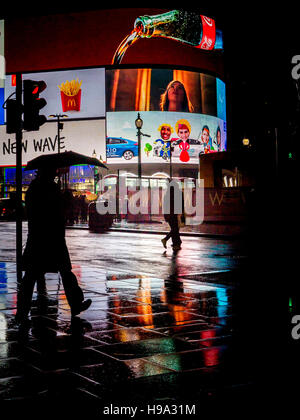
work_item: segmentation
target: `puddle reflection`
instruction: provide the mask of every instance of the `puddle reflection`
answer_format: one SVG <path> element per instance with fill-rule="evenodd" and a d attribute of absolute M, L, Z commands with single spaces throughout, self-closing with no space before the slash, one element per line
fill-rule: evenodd
<path fill-rule="evenodd" d="M 30 337 L 35 340 L 39 352 L 54 360 L 61 347 L 72 354 L 74 364 L 76 364 L 77 351 L 84 346 L 84 340 L 89 338 L 104 346 L 112 346 L 110 351 L 114 352 L 113 345 L 129 345 L 128 351 L 115 349 L 116 353 L 110 354 L 115 358 L 124 361 L 135 377 L 217 366 L 221 359 L 221 348 L 218 344 L 218 340 L 222 335 L 222 326 L 226 325 L 226 320 L 230 313 L 230 298 L 227 288 L 203 283 L 182 276 L 186 269 L 181 265 L 182 259 L 175 256 L 170 259 L 169 272 L 165 278 L 153 277 L 140 275 L 99 273 L 85 270 L 81 266 L 76 267 L 76 274 L 81 284 L 94 302 L 90 309 L 71 322 L 70 312 L 62 286 L 57 275 L 47 275 L 47 292 L 40 294 L 35 292 L 32 305 Z M 0 357 L 7 358 L 10 352 L 8 344 L 7 333 L 9 328 L 7 314 L 12 318 L 16 307 L 17 300 L 15 274 L 9 273 L 4 267 L 0 267 Z"/>
<path fill-rule="evenodd" d="M 120 342 L 131 340 L 120 327 L 128 327 L 128 334 L 132 335 L 132 329 L 136 328 L 135 340 L 140 339 L 138 327 L 160 332 L 160 328 L 171 327 L 175 333 L 177 327 L 183 327 L 189 324 L 209 323 L 224 324 L 228 311 L 229 301 L 226 288 L 200 283 L 196 281 L 183 279 L 177 274 L 181 271 L 179 259 L 174 256 L 170 262 L 169 274 L 165 279 L 151 278 L 144 276 L 114 275 L 109 277 L 106 283 L 108 298 L 108 320 L 115 325 Z M 214 328 L 203 331 L 198 339 L 206 347 L 212 346 L 216 337 L 216 332 Z M 207 365 L 216 361 L 217 357 L 216 351 L 212 349 L 211 353 L 207 352 Z"/>

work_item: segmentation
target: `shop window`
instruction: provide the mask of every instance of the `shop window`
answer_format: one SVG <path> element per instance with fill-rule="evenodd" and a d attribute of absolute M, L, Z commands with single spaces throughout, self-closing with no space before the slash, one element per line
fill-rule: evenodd
<path fill-rule="evenodd" d="M 233 171 L 231 171 L 227 169 L 222 169 L 222 186 L 223 188 L 227 188 L 238 187 L 239 185 L 239 179 L 238 172 L 237 168 Z"/>

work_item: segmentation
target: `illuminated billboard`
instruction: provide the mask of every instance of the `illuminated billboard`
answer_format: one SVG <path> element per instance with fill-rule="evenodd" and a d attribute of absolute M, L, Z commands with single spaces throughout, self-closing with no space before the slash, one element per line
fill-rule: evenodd
<path fill-rule="evenodd" d="M 222 50 L 223 46 L 219 22 L 194 12 L 175 9 L 155 8 L 144 7 L 140 8 L 118 8 L 56 14 L 51 20 L 48 16 L 31 16 L 29 22 L 27 18 L 10 19 L 6 23 L 6 56 L 8 73 L 27 72 L 101 66 L 120 65 L 133 66 L 156 65 L 176 67 L 181 66 L 193 68 L 198 68 L 215 73 L 222 77 L 224 73 Z"/>
<path fill-rule="evenodd" d="M 57 134 L 57 124 L 54 122 L 48 122 L 40 127 L 40 131 L 27 132 L 23 131 L 22 150 L 22 163 L 25 164 L 30 160 L 40 155 L 68 151 L 73 151 L 87 155 L 92 156 L 95 150 L 97 157 L 105 158 L 105 119 L 94 120 L 64 121 L 64 127 L 60 134 L 60 151 L 59 148 L 59 140 Z M 6 134 L 6 126 L 0 126 L 0 166 L 16 166 L 16 145 L 15 134 Z"/>
<path fill-rule="evenodd" d="M 61 131 L 62 138 L 66 139 L 61 150 L 72 150 L 86 154 L 92 154 L 95 149 L 97 155 L 112 164 L 138 163 L 139 147 L 135 122 L 139 111 L 144 122 L 141 140 L 141 163 L 151 163 L 198 164 L 199 154 L 223 151 L 227 148 L 225 83 L 217 77 L 200 72 L 172 69 L 153 69 L 149 68 L 119 69 L 90 68 L 61 71 L 24 74 L 22 79 L 44 80 L 48 86 L 41 96 L 48 102 L 42 113 L 47 116 L 60 113 L 66 114 L 69 118 L 64 120 L 64 127 Z M 39 154 L 58 152 L 57 125 L 54 120 L 49 118 L 49 122 L 40 128 L 39 132 L 23 132 L 23 164 Z M 0 132 L 0 165 L 15 165 L 15 135 L 7 135 L 3 126 Z M 7 96 L 15 91 L 13 76 L 7 76 L 5 82 Z M 71 124 L 72 120 L 79 121 L 83 124 Z"/>
<path fill-rule="evenodd" d="M 141 135 L 141 163 L 164 163 L 168 162 L 186 164 L 199 164 L 199 154 L 216 152 L 226 150 L 227 144 L 225 83 L 219 79 L 213 76 L 202 73 L 181 70 L 163 69 L 146 69 L 127 69 L 107 70 L 106 80 L 107 136 L 107 163 L 133 163 L 138 161 L 138 142 L 135 121 L 139 111 L 143 120 L 142 133 L 148 136 Z"/>
<path fill-rule="evenodd" d="M 221 31 L 216 29 L 216 25 L 214 19 L 199 14 L 191 11 L 179 10 L 175 9 L 164 13 L 139 16 L 135 19 L 134 24 L 127 35 L 120 44 L 115 53 L 112 64 L 120 64 L 124 56 L 128 49 L 139 40 L 143 38 L 161 38 L 176 41 L 199 49 L 208 50 L 218 49 L 219 50 L 223 48 L 223 41 Z"/>
<path fill-rule="evenodd" d="M 141 163 L 165 163 L 170 161 L 183 164 L 187 163 L 194 164 L 199 164 L 199 153 L 209 153 L 226 150 L 226 123 L 222 120 L 216 117 L 202 114 L 187 114 L 172 112 L 161 112 L 150 111 L 140 113 L 143 123 L 142 131 L 147 136 L 141 136 Z M 137 130 L 135 126 L 136 112 L 132 111 L 128 112 L 107 113 L 107 163 L 138 163 L 138 147 Z M 171 141 L 173 149 L 171 157 L 170 146 Z"/>
<path fill-rule="evenodd" d="M 94 68 L 92 69 L 83 69 L 56 71 L 37 73 L 27 73 L 22 75 L 22 80 L 42 80 L 46 82 L 47 88 L 42 92 L 41 96 L 47 101 L 47 105 L 43 108 L 42 113 L 47 117 L 54 114 L 65 114 L 70 118 L 75 119 L 98 118 L 105 117 L 105 68 Z M 7 76 L 5 82 L 5 93 L 6 97 L 14 93 L 16 88 L 14 84 L 13 76 Z"/>

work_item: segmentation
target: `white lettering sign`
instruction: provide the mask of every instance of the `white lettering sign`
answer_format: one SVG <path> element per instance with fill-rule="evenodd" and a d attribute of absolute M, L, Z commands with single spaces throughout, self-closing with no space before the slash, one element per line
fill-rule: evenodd
<path fill-rule="evenodd" d="M 58 138 L 57 125 L 55 122 L 47 123 L 41 127 L 39 131 L 31 132 L 23 131 L 22 152 L 22 164 L 26 164 L 30 160 L 42 154 L 46 154 L 68 151 L 72 150 L 76 152 L 92 156 L 94 149 L 98 157 L 106 156 L 105 147 L 105 120 L 82 121 L 64 121 L 64 126 Z M 0 126 L 0 166 L 14 166 L 16 163 L 16 147 L 15 134 L 6 134 L 6 126 Z"/>

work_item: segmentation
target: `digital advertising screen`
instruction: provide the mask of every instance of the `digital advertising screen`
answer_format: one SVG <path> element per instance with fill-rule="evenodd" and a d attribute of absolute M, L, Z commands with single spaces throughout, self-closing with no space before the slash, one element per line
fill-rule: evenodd
<path fill-rule="evenodd" d="M 172 158 L 172 163 L 189 164 L 199 164 L 199 153 L 211 153 L 226 150 L 226 123 L 222 120 L 216 117 L 202 114 L 186 114 L 174 112 L 165 112 L 148 111 L 139 113 L 143 123 L 141 141 L 141 163 L 164 163 L 169 162 Z M 130 111 L 130 112 L 107 113 L 107 163 L 138 163 L 138 143 L 137 130 L 135 126 L 135 121 L 137 117 L 137 112 Z M 170 142 L 172 145 L 172 152 L 170 152 Z"/>
<path fill-rule="evenodd" d="M 221 29 L 218 22 L 210 17 L 194 12 L 181 9 L 143 8 L 120 8 L 96 10 L 55 15 L 55 19 L 51 19 L 47 16 L 31 16 L 31 19 L 10 19 L 6 24 L 8 73 L 26 72 L 98 66 L 141 65 L 183 66 L 204 69 L 218 74 L 222 77 L 224 73 L 222 53 L 223 49 L 223 42 Z"/>
<path fill-rule="evenodd" d="M 217 116 L 221 119 L 225 121 L 226 121 L 226 98 L 225 83 L 221 80 L 218 78 L 216 78 L 216 85 L 217 105 Z"/>
<path fill-rule="evenodd" d="M 143 121 L 141 140 L 141 163 L 164 163 L 168 162 L 184 164 L 199 164 L 199 153 L 212 153 L 226 150 L 227 146 L 226 115 L 226 99 L 224 82 L 213 76 L 202 73 L 181 70 L 165 69 L 119 69 L 115 70 L 107 70 L 106 80 L 107 134 L 107 163 L 133 163 L 138 161 L 138 140 L 135 122 L 139 113 Z"/>
<path fill-rule="evenodd" d="M 41 114 L 45 115 L 49 120 L 49 115 L 64 114 L 73 119 L 98 118 L 105 117 L 105 68 L 94 68 L 92 69 L 81 69 L 61 71 L 54 71 L 38 73 L 27 73 L 22 75 L 22 80 L 43 80 L 47 85 L 46 89 L 40 93 L 40 97 L 45 98 L 47 105 L 41 110 Z M 7 75 L 5 81 L 5 93 L 6 97 L 14 93 L 16 88 L 14 75 Z"/>
<path fill-rule="evenodd" d="M 98 159 L 102 155 L 103 161 L 105 158 L 105 119 L 93 120 L 64 121 L 64 126 L 60 133 L 60 137 L 58 140 L 57 129 L 57 124 L 54 122 L 48 122 L 41 126 L 39 131 L 23 132 L 22 147 L 22 164 L 26 164 L 30 160 L 40 155 L 68 151 L 72 151 L 90 156 L 92 156 L 95 150 Z M 16 145 L 15 134 L 6 134 L 6 126 L 0 126 L 0 166 L 16 166 Z"/>

